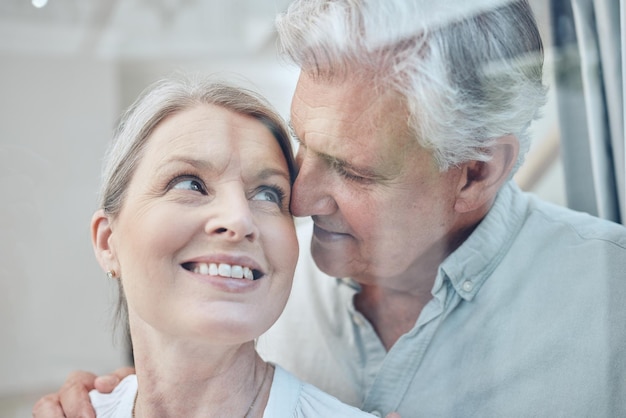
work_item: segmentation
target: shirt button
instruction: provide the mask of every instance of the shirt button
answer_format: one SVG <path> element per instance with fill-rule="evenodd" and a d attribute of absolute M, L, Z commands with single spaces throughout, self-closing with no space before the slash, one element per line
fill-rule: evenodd
<path fill-rule="evenodd" d="M 360 327 L 362 327 L 364 324 L 363 318 L 357 313 L 356 313 L 354 314 L 353 315 L 353 319 L 356 325 Z"/>
<path fill-rule="evenodd" d="M 371 411 L 371 414 L 377 417 L 382 417 L 382 413 L 380 411 L 374 410 L 375 411 Z"/>
<path fill-rule="evenodd" d="M 470 292 L 473 288 L 473 284 L 471 281 L 467 280 L 462 285 L 462 289 L 466 292 Z"/>

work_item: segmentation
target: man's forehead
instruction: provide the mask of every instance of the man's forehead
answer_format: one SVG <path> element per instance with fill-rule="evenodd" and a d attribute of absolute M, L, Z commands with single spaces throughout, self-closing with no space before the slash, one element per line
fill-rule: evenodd
<path fill-rule="evenodd" d="M 297 131 L 301 129 L 310 129 L 306 124 L 313 123 L 319 127 L 331 124 L 335 126 L 352 127 L 359 130 L 372 130 L 392 119 L 396 119 L 395 123 L 406 127 L 408 119 L 408 113 L 404 97 L 392 90 L 377 88 L 373 81 L 356 78 L 352 80 L 333 80 L 321 79 L 304 74 L 300 76 L 292 101 L 291 112 L 292 126 Z"/>
<path fill-rule="evenodd" d="M 301 77 L 293 100 L 291 118 L 289 125 L 296 140 L 307 147 L 308 151 L 327 161 L 332 162 L 334 166 L 353 167 L 353 171 L 362 173 L 372 171 L 373 167 L 377 167 L 374 174 L 368 174 L 369 177 L 392 177 L 406 154 L 407 147 L 418 146 L 408 128 L 408 114 L 404 100 L 399 95 L 392 92 L 378 93 L 362 82 L 346 81 L 339 83 Z"/>
<path fill-rule="evenodd" d="M 377 100 L 383 93 L 378 91 L 374 82 L 371 78 L 359 77 L 343 78 L 336 78 L 318 77 L 308 73 L 302 72 L 296 85 L 294 96 L 312 102 L 324 103 L 326 101 L 331 100 L 335 103 L 340 102 L 355 102 L 372 101 Z"/>

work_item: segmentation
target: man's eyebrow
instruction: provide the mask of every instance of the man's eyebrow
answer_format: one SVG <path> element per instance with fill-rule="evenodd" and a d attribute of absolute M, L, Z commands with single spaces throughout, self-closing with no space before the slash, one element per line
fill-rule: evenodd
<path fill-rule="evenodd" d="M 294 128 L 292 123 L 291 120 L 288 120 L 287 123 L 288 132 L 292 138 L 300 144 L 302 144 L 302 142 L 301 140 L 296 133 L 295 128 Z"/>
<path fill-rule="evenodd" d="M 360 167 L 356 166 L 349 162 L 340 158 L 333 156 L 327 154 L 317 153 L 319 157 L 326 161 L 331 167 L 352 173 L 355 175 L 372 180 L 384 180 L 384 177 L 382 176 L 374 170 L 368 167 Z"/>
<path fill-rule="evenodd" d="M 313 151 L 317 156 L 323 160 L 330 166 L 339 170 L 351 172 L 356 175 L 374 180 L 384 180 L 384 177 L 370 168 L 358 167 L 343 159 L 330 155 L 316 151 Z M 293 139 L 298 142 L 299 145 L 305 145 L 301 139 L 297 135 L 290 119 L 287 124 L 290 133 Z"/>

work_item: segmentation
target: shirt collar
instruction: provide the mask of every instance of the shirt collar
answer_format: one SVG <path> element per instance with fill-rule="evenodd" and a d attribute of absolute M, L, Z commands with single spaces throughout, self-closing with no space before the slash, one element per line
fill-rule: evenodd
<path fill-rule="evenodd" d="M 499 192 L 492 207 L 488 213 L 462 245 L 445 259 L 441 265 L 433 290 L 433 295 L 443 284 L 444 278 L 448 278 L 456 292 L 465 300 L 472 300 L 483 284 L 507 253 L 524 222 L 529 197 L 522 193 L 514 181 L 510 180 Z"/>
<path fill-rule="evenodd" d="M 432 294 L 436 296 L 447 278 L 457 293 L 465 300 L 473 299 L 483 284 L 507 253 L 525 220 L 528 203 L 528 196 L 521 191 L 514 181 L 510 179 L 498 193 L 492 207 L 484 218 L 461 246 L 446 258 L 439 268 L 438 274 L 433 287 Z M 336 278 L 339 287 L 346 289 L 346 297 L 349 301 L 361 288 L 359 284 L 350 278 Z"/>

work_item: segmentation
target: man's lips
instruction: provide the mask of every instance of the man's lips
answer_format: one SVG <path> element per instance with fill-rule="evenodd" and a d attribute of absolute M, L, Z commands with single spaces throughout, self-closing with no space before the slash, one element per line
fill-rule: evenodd
<path fill-rule="evenodd" d="M 327 242 L 338 241 L 336 240 L 344 239 L 350 236 L 349 234 L 337 232 L 333 232 L 323 228 L 314 223 L 313 232 L 314 237 L 320 241 Z"/>

